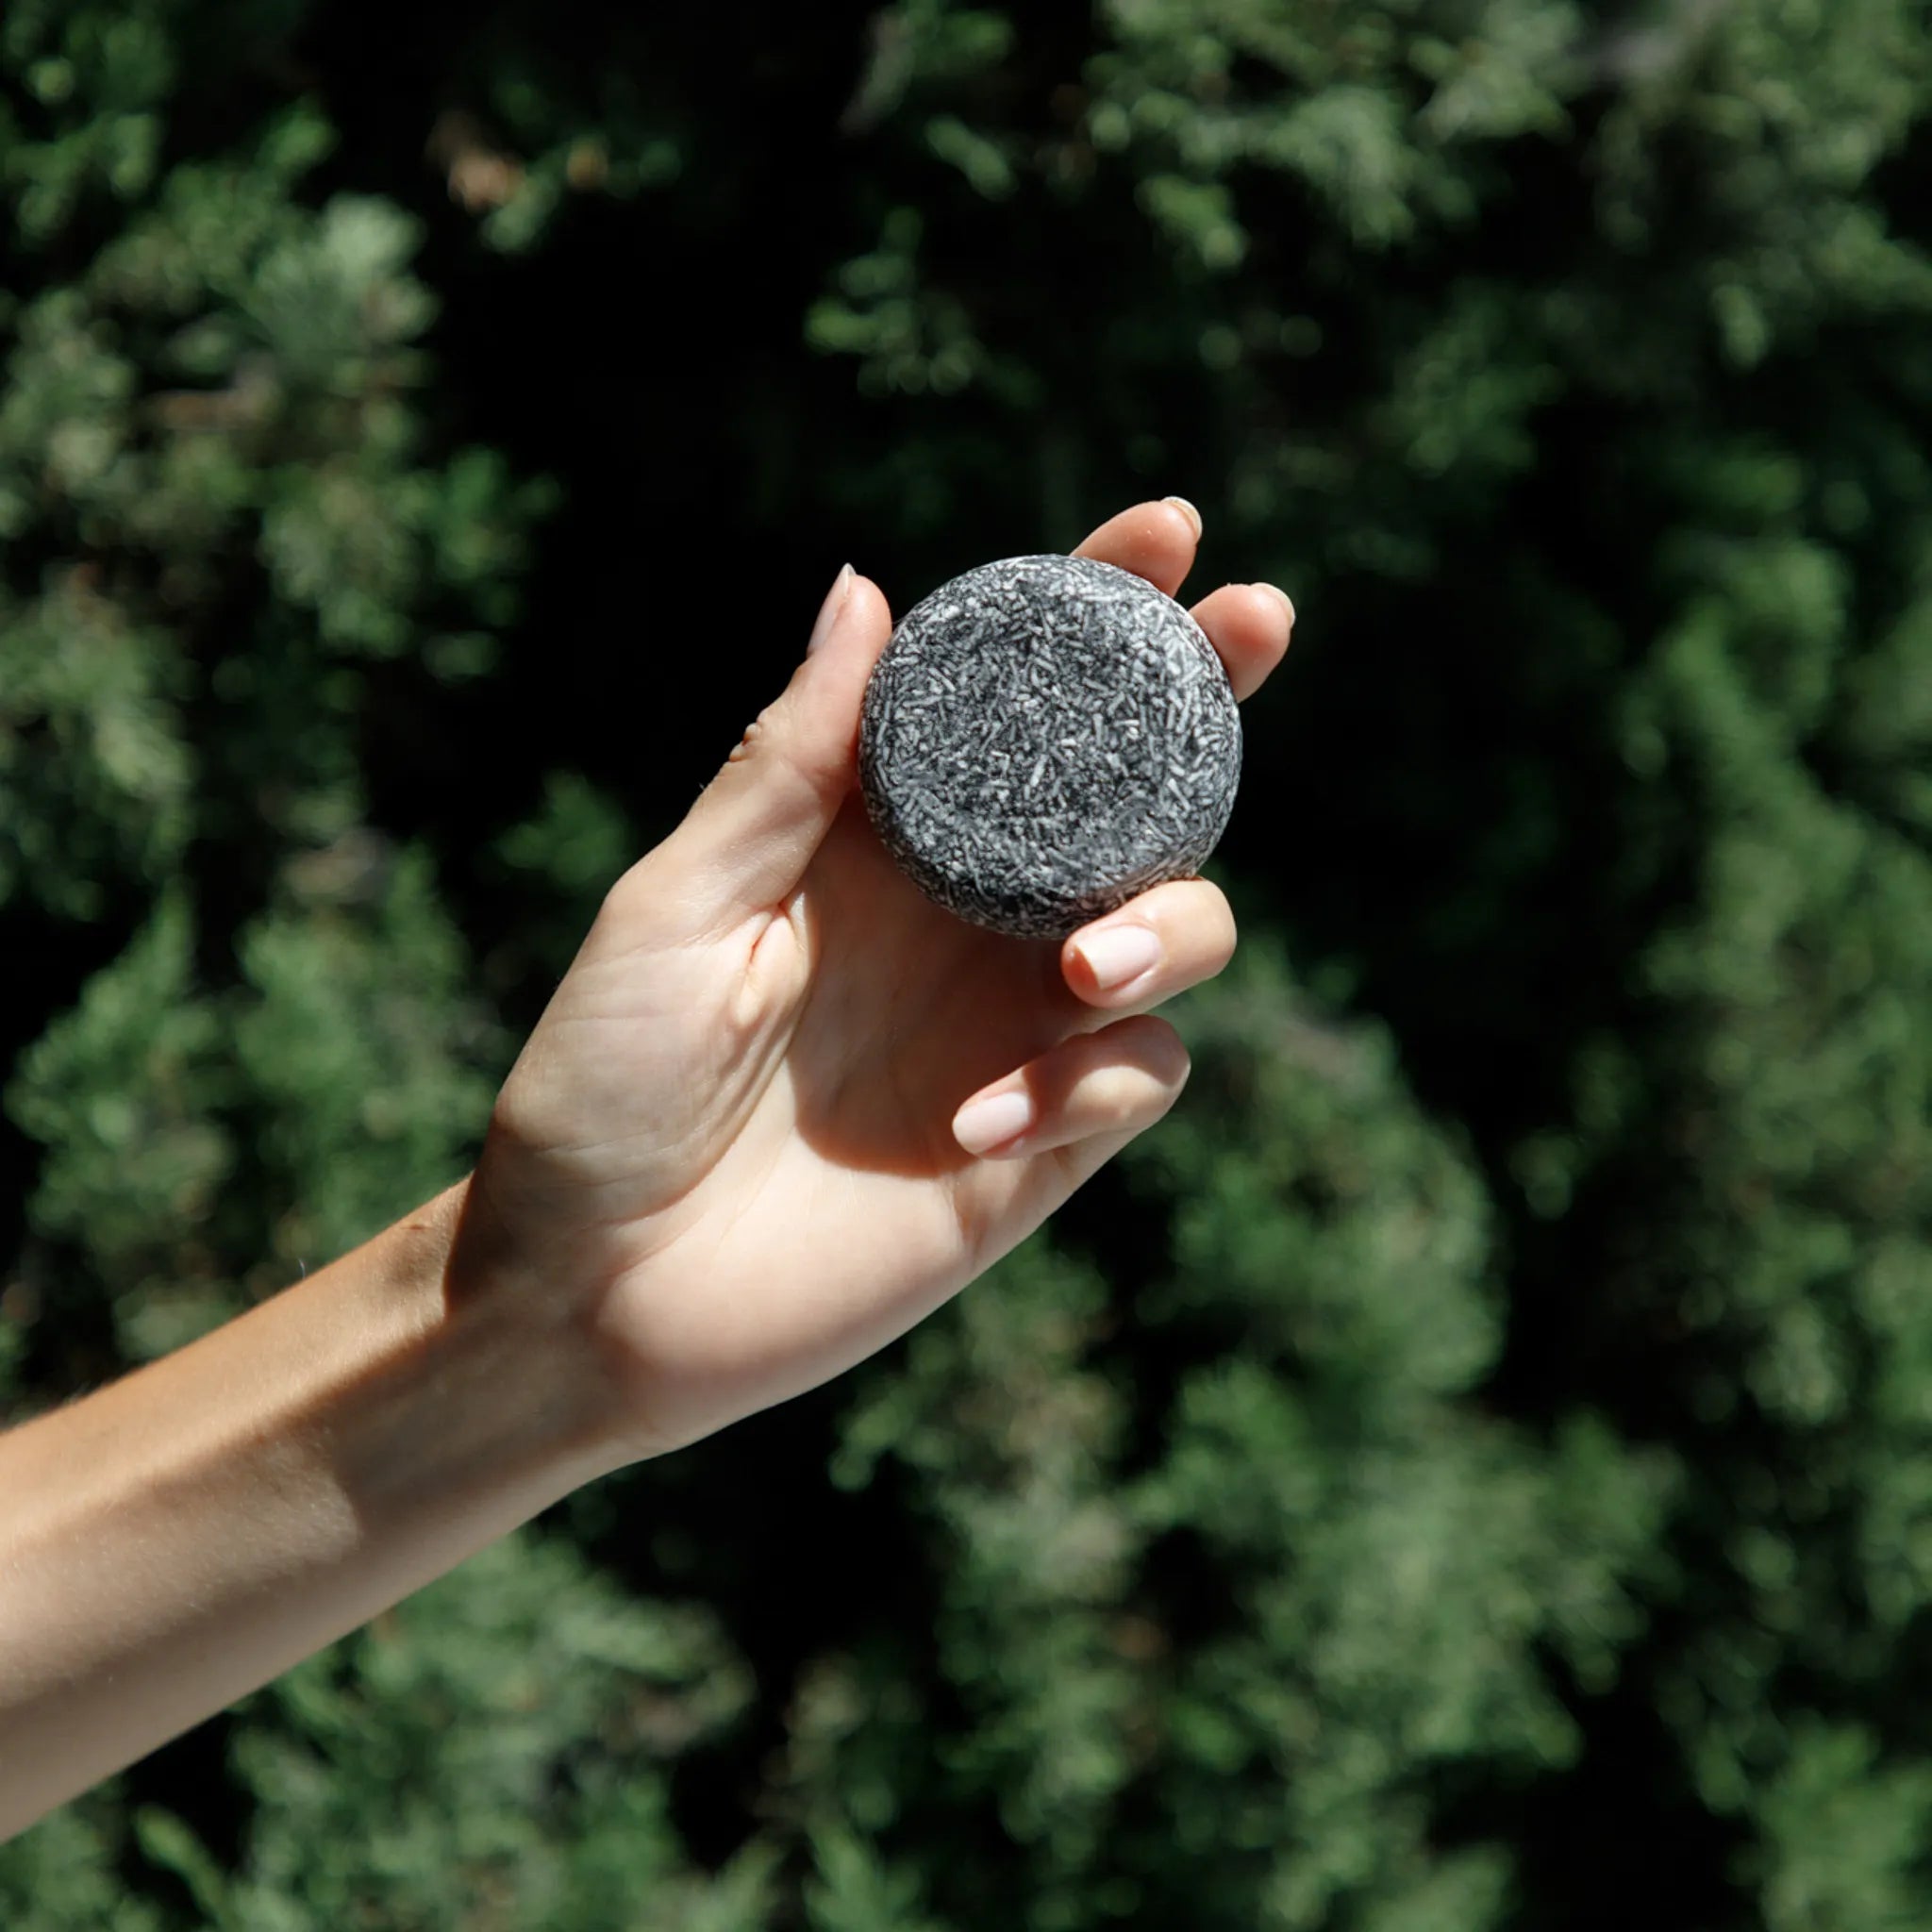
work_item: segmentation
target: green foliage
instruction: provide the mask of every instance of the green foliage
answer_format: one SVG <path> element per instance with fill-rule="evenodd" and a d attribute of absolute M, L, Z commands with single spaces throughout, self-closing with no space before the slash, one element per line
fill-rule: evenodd
<path fill-rule="evenodd" d="M 276 1260 L 332 1255 L 456 1179 L 455 1160 L 487 1114 L 494 1087 L 481 1069 L 504 1065 L 508 1050 L 466 993 L 466 952 L 435 899 L 430 871 L 418 854 L 391 855 L 375 846 L 324 857 L 336 876 L 308 867 L 290 903 L 271 908 L 240 939 L 240 963 L 251 995 L 239 1004 L 230 1030 L 234 1061 L 259 1116 L 258 1156 L 287 1206 L 276 1231 Z"/>
<path fill-rule="evenodd" d="M 174 1812 L 149 1805 L 133 1821 L 146 1856 L 185 1880 L 212 1932 L 296 1932 L 375 1917 L 401 1928 L 469 1926 L 481 1900 L 510 1924 L 564 1930 L 630 1927 L 642 1896 L 670 1925 L 713 1924 L 714 1886 L 695 1882 L 666 1814 L 664 1779 L 636 1774 L 639 1751 L 674 1754 L 734 1717 L 749 1690 L 705 1614 L 630 1600 L 565 1548 L 527 1534 L 506 1541 L 241 1706 L 233 1755 L 242 1784 L 262 1797 L 241 1874 L 227 1874 Z M 758 1898 L 758 1859 L 743 1860 L 714 1890 L 742 1909 Z"/>
<path fill-rule="evenodd" d="M 114 1869 L 117 1854 L 134 1834 L 116 1778 L 62 1809 L 10 1844 L 0 1861 L 0 1903 L 9 1925 L 42 1928 L 101 1927 L 104 1932 L 163 1932 L 172 1920 L 161 1905 L 130 1892 Z"/>
<path fill-rule="evenodd" d="M 1627 1587 L 1672 1489 L 1668 1464 L 1623 1451 L 1599 1423 L 1579 1416 L 1546 1448 L 1459 1402 L 1493 1363 L 1497 1341 L 1481 1191 L 1466 1164 L 1402 1093 L 1385 1041 L 1323 1022 L 1263 942 L 1191 1007 L 1191 1107 L 1128 1160 L 1141 1208 L 1164 1221 L 1174 1271 L 1123 1307 L 1099 1275 L 1035 1241 L 963 1299 L 956 1324 L 928 1324 L 849 1416 L 834 1478 L 855 1485 L 889 1452 L 909 1465 L 933 1532 L 939 1658 L 964 1721 L 938 1748 L 949 1788 L 991 1804 L 1026 1866 L 953 1889 L 958 1924 L 1013 1912 L 1041 1926 L 1077 1928 L 1124 1918 L 1206 1926 L 1349 1923 L 1501 1924 L 1509 1886 L 1502 1847 L 1438 1845 L 1417 1794 L 1433 1775 L 1524 1776 L 1572 1761 L 1579 1740 L 1536 1658 L 1552 1648 L 1587 1682 L 1607 1685 L 1644 1617 Z M 899 1723 L 856 1724 L 858 1712 L 917 1712 L 913 1697 L 856 1665 L 841 1697 L 823 1683 L 813 1708 L 844 1709 L 839 1770 L 812 1780 L 875 1830 L 907 1816 L 916 1765 L 886 1742 Z M 1144 1470 L 1130 1467 L 1133 1413 L 1158 1452 Z"/>
<path fill-rule="evenodd" d="M 0 125 L 0 164 L 20 238 L 30 245 L 53 242 L 90 197 L 104 193 L 125 203 L 138 199 L 154 184 L 167 101 L 178 75 L 178 47 L 174 31 L 187 9 L 166 0 L 133 9 L 62 5 L 60 0 L 25 0 L 0 26 L 0 58 L 11 86 Z"/>
<path fill-rule="evenodd" d="M 1293 662 L 1250 708 L 1242 801 L 1221 860 L 1244 927 L 1237 967 L 1176 1007 L 1196 1067 L 1176 1112 L 989 1279 L 839 1389 L 597 1488 L 302 1667 L 188 1744 L 225 1780 L 188 1797 L 165 1751 L 0 1850 L 0 1922 L 26 1932 L 332 1925 L 772 1928 L 1167 1925 L 1411 1932 L 1663 1924 L 1885 1932 L 1932 1915 L 1932 1743 L 1924 1654 L 1932 1564 L 1932 42 L 1913 0 L 1574 6 L 1564 0 L 1129 0 L 693 15 L 579 6 L 426 11 L 375 80 L 361 16 L 289 0 L 16 3 L 0 15 L 0 181 L 12 224 L 0 321 L 0 903 L 16 971 L 8 1177 L 25 1224 L 0 1298 L 0 1391 L 25 1411 L 184 1341 L 459 1174 L 498 1074 L 611 879 L 688 802 L 788 666 L 836 560 L 850 554 L 902 604 L 984 557 L 1068 543 L 1123 501 L 1181 490 L 1208 515 L 1202 583 L 1279 577 L 1305 612 Z"/>
<path fill-rule="evenodd" d="M 147 927 L 106 968 L 92 977 L 78 1005 L 55 1022 L 24 1057 L 9 1097 L 16 1122 L 51 1150 L 31 1208 L 39 1228 L 50 1236 L 86 1243 L 107 1267 L 158 1266 L 192 1241 L 233 1161 L 229 1141 L 206 1112 L 208 1089 L 218 1063 L 219 1018 L 192 987 L 191 922 L 181 899 L 163 900 Z"/>

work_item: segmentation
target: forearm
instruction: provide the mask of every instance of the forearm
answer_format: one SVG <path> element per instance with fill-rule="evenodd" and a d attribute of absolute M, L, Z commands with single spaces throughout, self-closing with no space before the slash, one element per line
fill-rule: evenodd
<path fill-rule="evenodd" d="M 69 1407 L 0 1436 L 0 1840 L 275 1677 L 612 1466 L 592 1370 L 566 1325 L 497 1310 L 486 1297 L 451 1294 L 446 1267 L 465 1192 L 458 1187 L 359 1249 L 196 1342 Z"/>

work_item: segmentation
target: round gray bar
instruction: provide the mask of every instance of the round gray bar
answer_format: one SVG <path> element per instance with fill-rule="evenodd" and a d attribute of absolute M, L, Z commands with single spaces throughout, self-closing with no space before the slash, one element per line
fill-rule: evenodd
<path fill-rule="evenodd" d="M 1111 565 L 1062 556 L 1026 556 L 983 565 L 948 582 L 906 614 L 874 669 L 864 698 L 859 742 L 859 776 L 870 818 L 888 851 L 929 897 L 965 920 L 1012 935 L 1059 939 L 1155 884 L 1196 874 L 1225 830 L 1239 782 L 1241 742 L 1237 707 L 1219 656 L 1190 614 L 1142 578 Z"/>

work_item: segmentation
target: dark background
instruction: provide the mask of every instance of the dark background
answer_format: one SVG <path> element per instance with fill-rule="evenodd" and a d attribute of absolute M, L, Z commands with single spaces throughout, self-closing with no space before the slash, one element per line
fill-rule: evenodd
<path fill-rule="evenodd" d="M 1242 918 L 1237 966 L 1174 1008 L 1197 1067 L 1180 1108 L 960 1302 L 842 1383 L 596 1488 L 0 1851 L 0 1921 L 21 1932 L 192 1927 L 1199 1928 L 1896 1927 L 1932 1919 L 1932 864 L 1930 38 L 1912 0 L 1690 0 L 1593 8 L 1547 0 L 655 8 L 15 1 L 0 21 L 0 945 L 9 962 L 0 1389 L 24 1416 L 187 1341 L 460 1174 L 498 1079 L 614 874 L 670 828 L 797 658 L 822 593 L 848 557 L 901 608 L 976 561 L 1073 543 L 1126 503 L 1178 491 L 1207 517 L 1196 582 L 1279 581 L 1302 612 L 1290 662 L 1248 707 L 1241 799 L 1214 868 Z"/>

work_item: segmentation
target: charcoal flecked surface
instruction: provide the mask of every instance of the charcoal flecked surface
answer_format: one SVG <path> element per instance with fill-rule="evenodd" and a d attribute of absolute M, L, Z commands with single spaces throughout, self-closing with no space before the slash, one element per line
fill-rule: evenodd
<path fill-rule="evenodd" d="M 1190 614 L 1141 578 L 1111 565 L 1061 556 L 1029 556 L 985 564 L 944 584 L 904 616 L 870 678 L 862 708 L 858 772 L 869 816 L 888 852 L 930 898 L 965 920 L 1012 935 L 1059 939 L 1158 882 L 1195 874 L 1225 830 L 1239 781 L 1241 741 L 1237 707 L 1220 658 Z"/>

